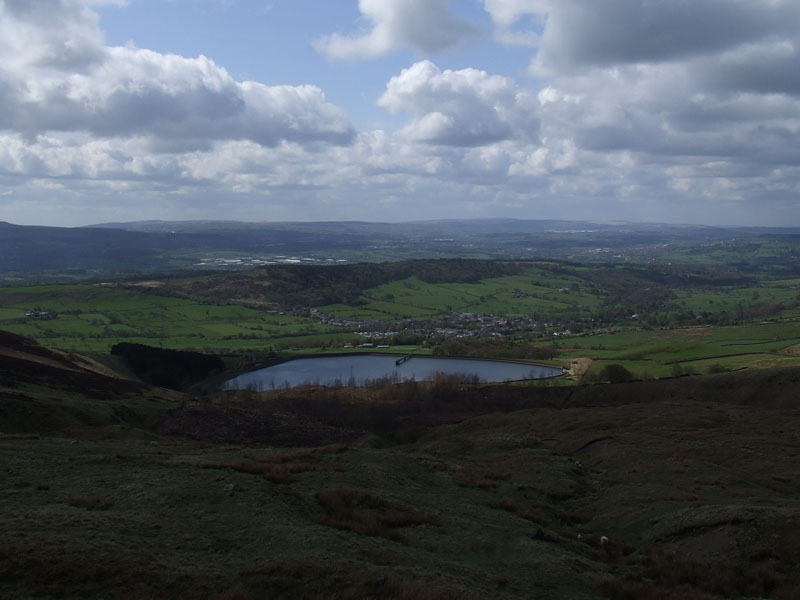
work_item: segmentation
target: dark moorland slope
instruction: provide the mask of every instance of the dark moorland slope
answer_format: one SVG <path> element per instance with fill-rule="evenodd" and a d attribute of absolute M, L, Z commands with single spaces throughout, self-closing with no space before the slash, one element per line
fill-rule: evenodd
<path fill-rule="evenodd" d="M 18 336 L 0 334 L 0 595 L 4 598 L 421 598 L 669 599 L 792 598 L 800 597 L 800 433 L 800 369 L 777 369 L 578 387 L 475 385 L 453 378 L 358 389 L 312 387 L 261 393 L 243 390 L 194 399 L 122 378 L 94 360 L 54 351 Z"/>
<path fill-rule="evenodd" d="M 0 331 L 0 431 L 6 433 L 48 433 L 76 428 L 118 425 L 148 426 L 157 414 L 176 402 L 179 395 L 149 386 L 139 381 L 122 378 L 101 364 L 76 354 L 53 350 L 24 337 Z"/>

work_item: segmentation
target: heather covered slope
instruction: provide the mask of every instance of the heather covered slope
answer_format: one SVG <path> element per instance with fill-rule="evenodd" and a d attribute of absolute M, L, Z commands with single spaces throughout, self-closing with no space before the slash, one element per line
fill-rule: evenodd
<path fill-rule="evenodd" d="M 796 466 L 800 453 L 800 369 L 780 369 L 577 387 L 466 386 L 454 379 L 359 390 L 310 388 L 261 393 L 241 391 L 177 404 L 162 403 L 154 432 L 108 421 L 123 404 L 137 415 L 152 415 L 141 392 L 113 391 L 74 364 L 64 366 L 65 383 L 40 383 L 38 393 L 49 387 L 51 410 L 62 419 L 68 405 L 83 419 L 83 428 L 32 438 L 26 435 L 0 435 L 0 595 L 5 598 L 175 598 L 656 598 L 660 599 L 795 598 L 800 594 L 800 477 Z M 80 396 L 68 379 L 81 371 L 104 397 Z M 91 404 L 104 407 L 96 427 L 87 427 L 84 410 Z"/>

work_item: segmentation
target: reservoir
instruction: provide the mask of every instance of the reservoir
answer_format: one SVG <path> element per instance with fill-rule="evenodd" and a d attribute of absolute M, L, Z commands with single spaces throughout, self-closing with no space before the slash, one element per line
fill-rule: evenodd
<path fill-rule="evenodd" d="M 562 368 L 523 363 L 489 360 L 420 356 L 404 357 L 388 355 L 349 355 L 303 358 L 291 360 L 241 375 L 224 383 L 226 389 L 241 389 L 251 387 L 265 390 L 309 384 L 362 386 L 376 379 L 387 378 L 394 382 L 409 380 L 432 380 L 437 373 L 476 376 L 481 382 L 500 382 L 551 377 L 561 375 Z"/>

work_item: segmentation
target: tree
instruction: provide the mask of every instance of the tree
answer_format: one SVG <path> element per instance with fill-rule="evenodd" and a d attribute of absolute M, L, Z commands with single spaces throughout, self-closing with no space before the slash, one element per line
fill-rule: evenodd
<path fill-rule="evenodd" d="M 611 383 L 623 383 L 633 381 L 635 377 L 628 369 L 621 365 L 617 364 L 609 364 L 602 369 L 599 374 L 600 378 L 608 381 Z"/>

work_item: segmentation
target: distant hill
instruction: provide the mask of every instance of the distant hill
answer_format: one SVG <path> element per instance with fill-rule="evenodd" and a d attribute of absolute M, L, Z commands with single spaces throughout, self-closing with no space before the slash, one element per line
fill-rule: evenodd
<path fill-rule="evenodd" d="M 334 250 L 362 248 L 371 243 L 371 239 L 334 229 L 327 233 L 311 230 L 285 228 L 281 225 L 256 227 L 230 226 L 215 223 L 182 227 L 161 224 L 151 227 L 126 224 L 73 228 L 22 226 L 0 222 L 0 276 L 14 274 L 24 278 L 43 273 L 61 274 L 71 276 L 173 270 L 190 266 L 195 259 L 177 255 L 190 254 L 235 252 L 247 254 L 301 252 L 330 249 Z"/>
<path fill-rule="evenodd" d="M 358 262 L 380 262 L 414 258 L 532 258 L 543 257 L 585 260 L 597 251 L 612 254 L 626 250 L 657 250 L 667 245 L 681 245 L 701 248 L 712 242 L 759 236 L 798 237 L 800 229 L 730 228 L 621 222 L 490 219 L 486 220 L 450 220 L 397 223 L 337 222 L 301 222 L 251 223 L 228 221 L 148 221 L 125 223 L 106 223 L 77 228 L 23 226 L 0 222 L 0 279 L 65 278 L 119 275 L 147 272 L 165 272 L 191 268 L 203 259 L 236 256 L 270 258 L 295 255 L 314 256 Z"/>
<path fill-rule="evenodd" d="M 0 274 L 18 273 L 23 275 L 49 271 L 70 272 L 77 274 L 87 271 L 132 271 L 167 265 L 161 253 L 179 247 L 168 235 L 151 233 L 130 232 L 118 229 L 72 228 L 21 226 L 0 222 Z"/>

